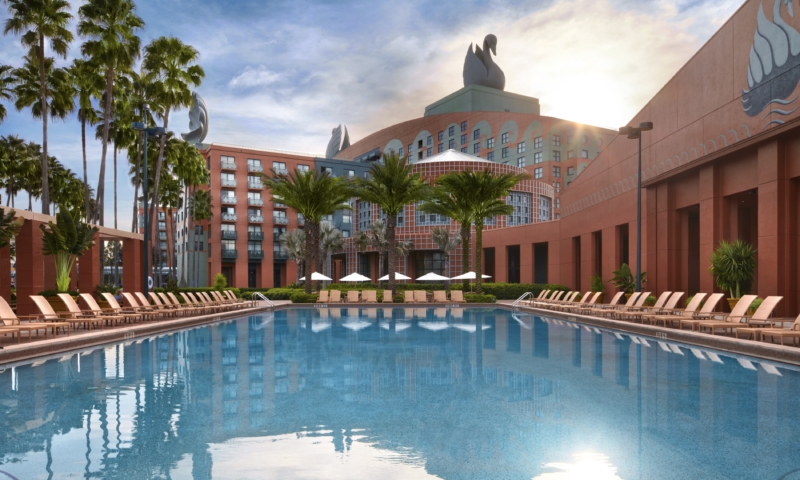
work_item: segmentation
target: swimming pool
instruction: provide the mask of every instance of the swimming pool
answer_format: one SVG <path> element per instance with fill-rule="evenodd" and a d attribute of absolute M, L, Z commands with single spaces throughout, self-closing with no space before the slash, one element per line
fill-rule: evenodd
<path fill-rule="evenodd" d="M 25 479 L 75 477 L 122 478 L 426 478 L 799 478 L 800 373 L 792 367 L 499 309 L 314 309 L 296 308 L 109 346 L 25 365 L 6 366 L 0 375 L 0 404 L 3 410 L 0 444 L 0 477 Z"/>

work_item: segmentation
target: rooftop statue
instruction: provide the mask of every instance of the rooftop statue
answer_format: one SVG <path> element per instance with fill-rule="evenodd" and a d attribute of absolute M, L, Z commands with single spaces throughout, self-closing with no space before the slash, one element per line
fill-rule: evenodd
<path fill-rule="evenodd" d="M 193 101 L 192 106 L 189 111 L 189 125 L 190 131 L 187 133 L 182 133 L 181 136 L 185 141 L 197 144 L 202 143 L 208 133 L 209 123 L 208 109 L 202 97 L 196 92 L 192 92 L 192 97 Z"/>
<path fill-rule="evenodd" d="M 340 152 L 350 146 L 349 134 L 348 133 L 345 125 L 341 124 L 332 130 L 332 135 L 327 147 L 326 154 L 326 158 L 333 158 Z"/>
<path fill-rule="evenodd" d="M 505 77 L 503 72 L 493 60 L 491 54 L 496 55 L 496 51 L 497 39 L 495 35 L 490 34 L 485 37 L 482 50 L 476 43 L 474 53 L 471 44 L 466 55 L 463 71 L 464 86 L 475 85 L 480 85 L 501 90 L 504 90 L 505 84 Z"/>

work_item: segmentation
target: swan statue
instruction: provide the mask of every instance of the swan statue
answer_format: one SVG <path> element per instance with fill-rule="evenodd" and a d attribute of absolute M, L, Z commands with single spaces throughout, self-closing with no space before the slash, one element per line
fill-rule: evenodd
<path fill-rule="evenodd" d="M 492 54 L 496 55 L 496 51 L 497 39 L 495 35 L 490 34 L 485 37 L 483 44 L 483 49 L 476 44 L 474 53 L 471 43 L 468 49 L 464 63 L 463 74 L 464 86 L 475 85 L 480 85 L 501 90 L 504 90 L 505 84 L 505 77 L 503 72 L 492 58 Z"/>
<path fill-rule="evenodd" d="M 795 89 L 800 79 L 800 33 L 782 18 L 781 5 L 785 5 L 790 17 L 794 18 L 793 0 L 775 0 L 771 22 L 766 17 L 761 3 L 757 15 L 757 28 L 749 55 L 749 63 L 747 71 L 747 80 L 748 88 L 742 90 L 742 102 L 745 113 L 751 117 L 759 115 L 771 104 L 791 105 L 798 98 L 786 99 Z M 772 113 L 787 115 L 797 109 L 787 111 L 779 107 L 769 111 L 765 117 Z M 771 120 L 765 127 L 772 123 L 782 124 L 783 120 Z"/>
<path fill-rule="evenodd" d="M 349 134 L 345 125 L 341 124 L 331 130 L 333 131 L 326 150 L 326 158 L 333 158 L 340 152 L 350 146 Z"/>
<path fill-rule="evenodd" d="M 208 109 L 202 97 L 196 92 L 192 92 L 192 106 L 189 111 L 189 125 L 190 131 L 187 133 L 182 133 L 181 136 L 185 141 L 197 144 L 201 143 L 207 135 L 209 126 Z"/>

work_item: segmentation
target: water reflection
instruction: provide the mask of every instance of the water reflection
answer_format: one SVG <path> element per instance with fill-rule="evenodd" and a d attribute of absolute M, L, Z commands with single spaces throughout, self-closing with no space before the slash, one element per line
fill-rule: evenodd
<path fill-rule="evenodd" d="M 0 438 L 0 471 L 23 479 L 74 476 L 110 478 L 230 478 L 324 476 L 334 467 L 342 476 L 435 476 L 447 478 L 586 478 L 587 471 L 593 478 L 776 478 L 800 466 L 793 429 L 800 415 L 800 378 L 794 369 L 557 321 L 491 309 L 446 310 L 442 309 L 358 308 L 283 311 L 102 348 L 25 365 L 7 366 L 0 375 L 3 434 Z"/>

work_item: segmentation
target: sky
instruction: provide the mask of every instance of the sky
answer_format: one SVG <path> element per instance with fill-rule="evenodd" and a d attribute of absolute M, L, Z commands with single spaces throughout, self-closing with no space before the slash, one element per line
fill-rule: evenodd
<path fill-rule="evenodd" d="M 156 1 L 137 0 L 137 12 L 146 25 L 139 33 L 143 46 L 159 36 L 175 36 L 200 51 L 199 63 L 207 74 L 198 91 L 209 108 L 210 128 L 206 141 L 322 155 L 334 126 L 346 124 L 352 143 L 380 129 L 424 115 L 424 107 L 463 87 L 462 68 L 467 48 L 493 32 L 498 38 L 496 62 L 506 73 L 506 91 L 539 98 L 543 115 L 612 128 L 625 124 L 646 103 L 744 2 L 738 0 L 408 0 L 402 2 L 382 0 L 188 0 Z M 50 123 L 49 153 L 83 177 L 79 121 L 75 117 Z M 41 144 L 43 126 L 26 110 L 18 112 L 7 103 L 8 116 L 0 126 L 0 135 L 16 135 Z M 128 174 L 127 158 L 123 151 L 118 160 L 118 226 L 126 231 L 131 227 L 133 191 Z M 0 36 L 0 64 L 21 66 L 24 53 L 17 36 Z M 88 181 L 97 187 L 101 152 L 100 142 L 87 138 Z M 113 226 L 113 167 L 109 154 L 106 173 L 106 226 Z M 188 113 L 186 109 L 172 113 L 169 128 L 177 133 L 188 132 Z M 76 36 L 66 59 L 57 59 L 57 66 L 65 66 L 80 55 L 80 38 Z M 82 2 L 72 0 L 73 32 Z M 16 200 L 27 207 L 27 195 L 23 193 Z M 0 9 L 0 21 L 5 22 L 9 13 Z"/>

